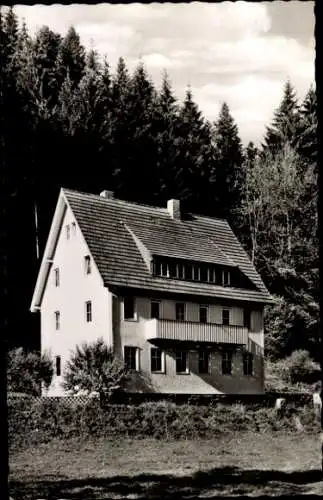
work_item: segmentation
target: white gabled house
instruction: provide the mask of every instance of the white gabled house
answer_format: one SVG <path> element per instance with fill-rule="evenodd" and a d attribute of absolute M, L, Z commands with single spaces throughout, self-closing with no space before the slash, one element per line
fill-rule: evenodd
<path fill-rule="evenodd" d="M 115 199 L 111 191 L 103 191 L 100 196 L 61 189 L 32 300 L 31 311 L 41 313 L 41 351 L 50 350 L 55 360 L 55 372 L 49 395 L 63 395 L 61 383 L 65 364 L 76 345 L 102 337 L 126 362 L 133 372 L 133 383 L 128 390 L 142 390 L 140 373 L 149 382 L 150 390 L 167 393 L 211 394 L 216 393 L 263 393 L 264 374 L 263 361 L 264 336 L 263 313 L 265 303 L 271 302 L 270 296 L 257 272 L 226 221 L 182 212 L 180 200 L 169 200 L 165 209 Z"/>

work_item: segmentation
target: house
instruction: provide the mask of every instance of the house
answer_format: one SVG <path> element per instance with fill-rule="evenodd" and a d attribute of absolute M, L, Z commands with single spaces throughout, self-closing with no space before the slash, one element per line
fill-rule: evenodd
<path fill-rule="evenodd" d="M 112 191 L 103 191 L 100 195 L 96 195 L 61 189 L 32 299 L 31 311 L 41 313 L 41 350 L 50 350 L 55 359 L 55 373 L 48 395 L 62 395 L 61 381 L 64 368 L 71 352 L 77 344 L 102 337 L 123 358 L 133 373 L 129 391 L 147 390 L 168 393 L 212 394 L 217 393 L 262 393 L 264 386 L 264 306 L 271 301 L 269 293 L 233 232 L 225 220 L 184 213 L 179 200 L 169 200 L 166 208 L 153 207 L 116 199 Z"/>

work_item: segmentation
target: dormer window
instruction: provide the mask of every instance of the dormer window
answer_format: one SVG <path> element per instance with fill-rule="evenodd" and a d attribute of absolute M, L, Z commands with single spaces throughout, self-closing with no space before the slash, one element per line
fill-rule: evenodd
<path fill-rule="evenodd" d="M 91 274 L 91 257 L 88 255 L 84 257 L 85 274 Z"/>
<path fill-rule="evenodd" d="M 193 267 L 192 265 L 192 277 L 194 281 L 200 281 L 200 267 L 198 265 L 194 265 Z"/>
<path fill-rule="evenodd" d="M 216 283 L 216 273 L 215 268 L 208 268 L 208 282 L 212 283 Z"/>
<path fill-rule="evenodd" d="M 222 286 L 235 286 L 239 288 L 245 288 L 239 285 L 239 271 L 237 270 L 223 269 L 220 264 L 216 264 L 201 262 L 187 261 L 170 257 L 155 256 L 151 264 L 151 271 L 153 275 L 158 277 L 205 283 L 216 284 Z"/>
<path fill-rule="evenodd" d="M 176 278 L 181 279 L 185 279 L 185 271 L 184 264 L 182 263 L 177 263 L 176 266 Z"/>
<path fill-rule="evenodd" d="M 230 286 L 230 272 L 227 270 L 223 270 L 222 273 L 222 282 L 223 286 Z"/>
<path fill-rule="evenodd" d="M 169 268 L 168 263 L 164 262 L 163 262 L 161 264 L 161 276 L 164 277 L 169 277 Z"/>

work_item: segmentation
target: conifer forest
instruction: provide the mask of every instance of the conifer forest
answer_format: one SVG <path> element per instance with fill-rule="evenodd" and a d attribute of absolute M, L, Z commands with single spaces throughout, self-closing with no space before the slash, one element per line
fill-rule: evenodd
<path fill-rule="evenodd" d="M 314 361 L 319 359 L 319 305 L 317 132 L 316 95 L 314 83 L 301 101 L 298 97 L 291 81 L 282 82 L 282 96 L 265 131 L 261 146 L 243 145 L 228 103 L 223 103 L 215 123 L 208 122 L 200 110 L 188 85 L 184 101 L 179 102 L 172 88 L 171 76 L 165 72 L 157 89 L 142 63 L 130 72 L 122 56 L 113 72 L 108 61 L 94 50 L 85 50 L 76 31 L 72 26 L 63 37 L 45 25 L 32 37 L 25 24 L 18 22 L 14 8 L 1 12 L 0 29 L 1 61 L 0 67 L 1 175 L 3 208 L 1 234 L 3 249 L 1 275 L 7 332 L 5 337 L 8 347 L 21 346 L 39 349 L 39 318 L 29 312 L 32 294 L 59 192 L 61 187 L 99 194 L 104 189 L 113 190 L 117 198 L 165 207 L 169 198 L 181 199 L 185 209 L 191 212 L 227 219 L 252 260 L 274 299 L 273 305 L 266 308 L 266 355 L 273 360 L 283 359 L 296 350 L 307 350 Z"/>

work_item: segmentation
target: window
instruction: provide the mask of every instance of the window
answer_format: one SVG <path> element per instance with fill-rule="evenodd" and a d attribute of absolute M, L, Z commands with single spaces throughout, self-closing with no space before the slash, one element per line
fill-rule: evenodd
<path fill-rule="evenodd" d="M 169 272 L 169 277 L 176 278 L 177 274 L 177 270 L 176 268 L 177 266 L 175 262 L 171 262 L 168 264 Z"/>
<path fill-rule="evenodd" d="M 154 261 L 153 265 L 154 273 L 155 275 L 160 276 L 161 276 L 161 263 L 158 261 Z"/>
<path fill-rule="evenodd" d="M 164 354 L 161 349 L 157 348 L 151 348 L 151 372 L 164 372 L 165 368 L 164 358 Z"/>
<path fill-rule="evenodd" d="M 222 309 L 222 324 L 227 326 L 228 325 L 230 324 L 230 314 L 229 309 Z"/>
<path fill-rule="evenodd" d="M 200 269 L 200 278 L 201 282 L 207 282 L 208 280 L 208 270 L 206 266 L 201 266 Z"/>
<path fill-rule="evenodd" d="M 159 319 L 159 306 L 160 305 L 158 301 L 151 301 L 151 318 Z"/>
<path fill-rule="evenodd" d="M 61 358 L 60 356 L 56 356 L 55 363 L 56 372 L 56 376 L 61 376 Z"/>
<path fill-rule="evenodd" d="M 200 306 L 199 311 L 199 319 L 200 323 L 207 323 L 208 310 L 207 306 Z"/>
<path fill-rule="evenodd" d="M 138 362 L 138 349 L 137 347 L 129 346 L 124 346 L 124 360 L 126 367 L 130 370 L 136 370 L 137 372 Z"/>
<path fill-rule="evenodd" d="M 135 317 L 134 298 L 131 296 L 125 296 L 124 299 L 124 318 L 125 320 L 134 319 Z"/>
<path fill-rule="evenodd" d="M 251 324 L 251 314 L 250 310 L 246 309 L 244 309 L 244 326 L 250 330 Z"/>
<path fill-rule="evenodd" d="M 185 277 L 185 272 L 184 264 L 182 263 L 178 263 L 176 266 L 176 277 L 179 279 L 184 279 Z"/>
<path fill-rule="evenodd" d="M 199 373 L 209 373 L 209 363 L 210 355 L 209 351 L 202 350 L 200 351 L 199 352 Z"/>
<path fill-rule="evenodd" d="M 60 313 L 59 311 L 55 311 L 55 329 L 58 330 L 60 329 Z"/>
<path fill-rule="evenodd" d="M 176 373 L 186 373 L 187 371 L 187 353 L 188 352 L 179 350 L 177 351 L 176 352 Z"/>
<path fill-rule="evenodd" d="M 88 322 L 92 322 L 92 305 L 91 301 L 87 301 L 85 304 L 86 317 L 86 321 Z"/>
<path fill-rule="evenodd" d="M 195 265 L 191 267 L 193 267 L 193 280 L 198 281 L 200 281 L 200 270 L 199 266 Z"/>
<path fill-rule="evenodd" d="M 91 274 L 91 257 L 88 255 L 84 257 L 85 274 Z"/>
<path fill-rule="evenodd" d="M 176 303 L 175 308 L 176 306 L 176 320 L 180 321 L 184 321 L 185 319 L 185 304 L 183 303 Z"/>
<path fill-rule="evenodd" d="M 216 275 L 215 268 L 209 268 L 208 271 L 208 281 L 212 283 L 215 283 L 216 281 Z"/>
<path fill-rule="evenodd" d="M 244 353 L 243 356 L 243 369 L 244 375 L 253 375 L 253 355 L 250 353 Z"/>
<path fill-rule="evenodd" d="M 71 223 L 72 230 L 72 234 L 75 235 L 76 233 L 76 223 L 74 222 Z"/>
<path fill-rule="evenodd" d="M 232 371 L 232 353 L 228 351 L 222 353 L 222 374 L 224 374 L 231 375 Z"/>
<path fill-rule="evenodd" d="M 70 238 L 70 226 L 68 225 L 66 225 L 66 237 L 68 241 Z"/>
<path fill-rule="evenodd" d="M 223 270 L 222 275 L 222 282 L 223 286 L 230 286 L 230 272 L 226 270 Z"/>
<path fill-rule="evenodd" d="M 169 268 L 168 263 L 164 262 L 163 262 L 161 264 L 161 276 L 164 277 L 169 277 Z"/>
<path fill-rule="evenodd" d="M 54 273 L 54 279 L 55 285 L 57 288 L 60 284 L 60 279 L 59 268 L 55 268 Z"/>
<path fill-rule="evenodd" d="M 193 274 L 193 272 L 192 265 L 186 265 L 185 268 L 185 279 L 190 280 L 192 280 Z"/>

